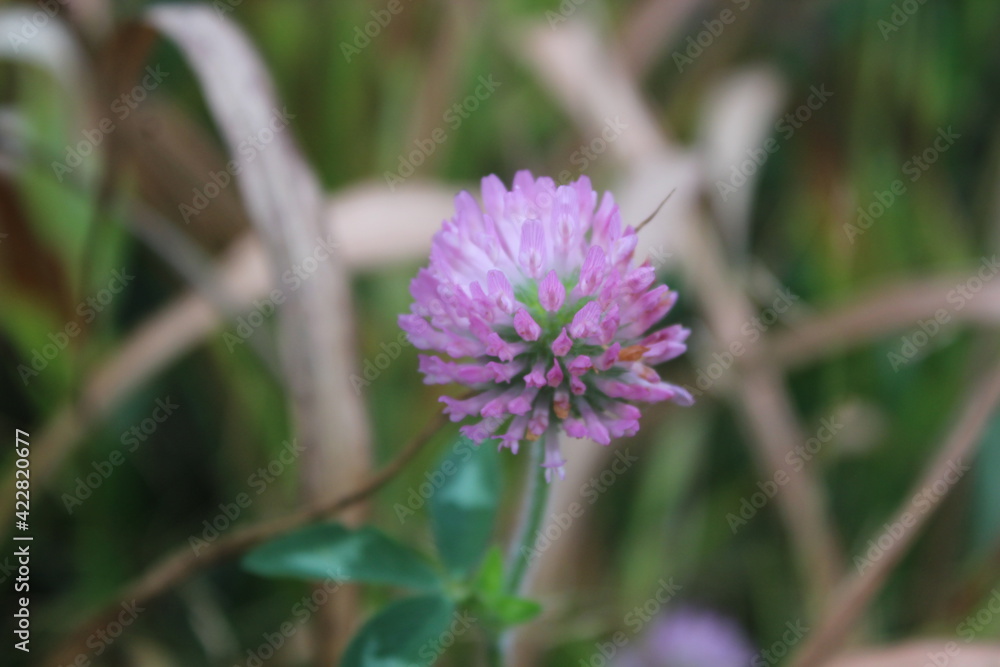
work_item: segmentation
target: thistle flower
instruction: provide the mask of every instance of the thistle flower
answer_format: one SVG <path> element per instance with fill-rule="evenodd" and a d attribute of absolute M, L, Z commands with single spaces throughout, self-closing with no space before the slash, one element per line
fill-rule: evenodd
<path fill-rule="evenodd" d="M 465 190 L 455 197 L 456 213 L 433 238 L 429 264 L 411 282 L 412 310 L 398 321 L 416 348 L 446 355 L 420 355 L 420 368 L 427 384 L 460 383 L 477 392 L 469 398 L 441 397 L 451 421 L 480 416 L 480 422 L 463 426 L 461 432 L 477 443 L 493 437 L 516 453 L 521 441 L 534 441 L 544 436 L 546 477 L 564 471 L 556 431 L 606 444 L 613 438 L 636 434 L 640 412 L 632 403 L 670 400 L 686 406 L 694 401 L 685 389 L 662 381 L 653 366 L 683 354 L 689 330 L 676 324 L 647 334 L 671 309 L 678 295 L 655 281 L 655 271 L 648 261 L 638 265 L 633 258 L 638 239 L 633 227 L 624 227 L 612 194 L 606 193 L 597 207 L 597 195 L 586 175 L 570 185 L 557 186 L 552 179 L 517 172 L 510 192 L 495 174 L 482 179 L 482 207 Z"/>

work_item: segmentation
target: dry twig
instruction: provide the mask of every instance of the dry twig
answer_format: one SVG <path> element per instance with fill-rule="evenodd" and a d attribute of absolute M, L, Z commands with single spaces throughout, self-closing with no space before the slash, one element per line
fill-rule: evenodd
<path fill-rule="evenodd" d="M 287 515 L 246 526 L 205 546 L 200 554 L 195 554 L 189 545 L 179 547 L 152 567 L 127 584 L 105 605 L 82 622 L 70 633 L 61 650 L 62 662 L 55 657 L 45 664 L 64 664 L 67 655 L 71 658 L 92 632 L 108 623 L 120 610 L 120 603 L 133 601 L 141 606 L 176 587 L 179 583 L 210 567 L 238 557 L 257 545 L 318 520 L 334 515 L 363 501 L 385 486 L 411 461 L 415 458 L 446 423 L 446 417 L 439 411 L 433 420 L 385 466 L 352 491 L 336 498 L 318 503 Z"/>
<path fill-rule="evenodd" d="M 917 494 L 945 478 L 954 462 L 966 461 L 974 455 L 986 424 L 1000 402 L 1000 364 L 983 376 L 969 393 L 964 409 L 940 447 L 936 456 L 928 465 L 890 521 L 890 525 L 904 525 L 907 529 L 898 537 L 894 537 L 890 546 L 884 550 L 879 558 L 865 567 L 862 572 L 844 576 L 820 621 L 807 639 L 793 664 L 797 667 L 811 667 L 822 664 L 841 644 L 868 605 L 880 590 L 890 573 L 912 544 L 929 518 L 947 495 L 950 487 L 943 493 L 927 494 L 927 498 L 933 498 L 932 506 L 922 511 L 911 509 L 911 501 Z"/>

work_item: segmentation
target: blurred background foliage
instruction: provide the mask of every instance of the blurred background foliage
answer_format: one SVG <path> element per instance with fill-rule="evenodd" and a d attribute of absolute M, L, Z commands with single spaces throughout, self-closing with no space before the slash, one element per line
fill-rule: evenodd
<path fill-rule="evenodd" d="M 727 32 L 680 74 L 672 55 L 732 1 L 695 4 L 641 77 L 642 92 L 661 121 L 684 144 L 697 144 L 706 95 L 720 79 L 743 65 L 768 63 L 786 80 L 785 114 L 806 100 L 812 86 L 826 85 L 835 94 L 762 167 L 748 226 L 749 249 L 733 263 L 757 263 L 801 300 L 793 317 L 837 306 L 901 279 L 970 273 L 997 247 L 1000 86 L 1000 4 L 977 0 L 927 4 L 885 39 L 878 25 L 894 11 L 892 0 L 751 2 Z M 381 3 L 247 0 L 223 13 L 245 30 L 276 82 L 278 98 L 295 116 L 292 131 L 328 192 L 398 169 L 399 155 L 435 127 L 451 102 L 472 94 L 484 72 L 503 82 L 498 92 L 439 145 L 417 174 L 457 190 L 494 171 L 508 182 L 516 168 L 558 174 L 588 139 L 525 63 L 513 34 L 522 24 L 550 22 L 559 2 L 413 2 L 348 63 L 341 49 Z M 118 163 L 110 193 L 98 190 L 108 162 L 92 158 L 59 183 L 49 166 L 79 140 L 76 114 L 64 87 L 43 68 L 0 62 L 3 151 L 19 156 L 18 170 L 4 170 L 0 272 L 3 426 L 39 430 L 79 390 L 83 377 L 134 329 L 187 285 L 161 250 L 137 238 L 129 202 L 140 196 L 209 259 L 249 228 L 244 214 L 230 205 L 209 224 L 185 225 L 164 192 L 185 191 L 202 181 L 158 142 Z M 203 526 L 201 522 L 248 487 L 248 477 L 275 457 L 292 433 L 282 384 L 275 374 L 269 326 L 258 333 L 259 344 L 228 350 L 220 332 L 133 392 L 68 457 L 31 507 L 34 536 L 33 606 L 39 643 L 54 641 L 68 624 Z M 661 576 L 683 582 L 682 600 L 722 611 L 738 620 L 758 647 L 773 643 L 789 620 L 808 615 L 783 526 L 772 502 L 734 536 L 726 519 L 764 478 L 724 390 L 704 396 L 692 410 L 654 409 L 630 446 L 643 457 L 588 512 L 574 590 L 558 594 L 544 665 L 576 665 L 594 652 L 594 642 L 621 628 L 624 613 L 647 599 Z M 896 373 L 886 356 L 901 345 L 897 334 L 833 353 L 790 374 L 789 387 L 807 434 L 827 416 L 846 426 L 819 454 L 817 465 L 846 555 L 863 553 L 934 450 L 974 372 L 996 347 L 994 336 L 952 323 Z M 1000 421 L 984 438 L 982 456 L 939 511 L 880 596 L 864 630 L 868 639 L 885 641 L 932 632 L 948 634 L 991 593 L 1000 551 Z M 229 565 L 206 571 L 155 603 L 101 664 L 232 665 L 284 620 L 306 586 L 259 579 Z M 365 390 L 377 463 L 389 459 L 437 409 L 436 392 L 422 387 L 414 349 L 408 348 Z M 157 137 L 159 117 L 170 119 L 217 164 L 223 164 L 221 141 L 194 78 L 176 48 L 159 40 L 147 60 L 169 73 L 135 130 Z M 414 259 L 361 271 L 352 277 L 358 366 L 397 338 L 396 316 L 409 307 L 408 282 L 423 261 Z M 393 506 L 424 480 L 443 448 L 430 448 L 370 502 L 370 521 L 410 544 L 429 545 L 426 511 L 400 525 Z M 17 370 L 124 266 L 134 282 L 27 386 Z M 853 244 L 842 229 L 948 126 L 961 137 Z M 149 416 L 157 399 L 168 397 L 180 406 L 70 515 L 63 496 L 122 444 L 123 434 Z M 585 0 L 571 18 L 593 20 L 609 40 L 619 39 L 646 2 Z M 238 521 L 274 516 L 297 504 L 295 474 L 280 476 Z M 679 273 L 662 275 L 682 296 L 670 319 L 704 329 Z M 601 190 L 614 184 L 615 164 L 599 157 L 586 172 Z M 147 3 L 114 3 L 114 24 L 124 30 Z M 670 368 L 683 385 L 695 382 L 698 356 L 688 355 Z M 89 43 L 80 72 L 111 66 L 96 45 Z M 300 637 L 271 664 L 297 664 L 305 650 Z M 466 664 L 473 649 L 462 643 L 442 663 Z M 518 480 L 523 461 L 504 456 L 508 480 Z M 511 483 L 503 526 L 513 521 L 516 483 Z M 187 187 L 157 188 L 157 178 L 182 181 Z M 654 224 L 669 226 L 669 205 Z M 372 603 L 386 593 L 367 591 Z"/>

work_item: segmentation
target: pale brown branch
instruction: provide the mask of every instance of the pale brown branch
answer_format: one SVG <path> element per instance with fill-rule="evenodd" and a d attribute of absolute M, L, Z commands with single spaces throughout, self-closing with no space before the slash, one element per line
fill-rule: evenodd
<path fill-rule="evenodd" d="M 885 287 L 842 306 L 832 308 L 800 322 L 788 330 L 776 333 L 769 339 L 771 362 L 785 368 L 795 367 L 831 353 L 909 328 L 914 329 L 918 321 L 932 320 L 941 309 L 947 317 L 944 327 L 960 322 L 1000 325 L 1000 281 L 985 283 L 983 289 L 967 300 L 955 288 L 973 276 L 972 272 L 903 283 Z"/>
<path fill-rule="evenodd" d="M 665 50 L 677 41 L 677 35 L 687 19 L 707 3 L 702 0 L 674 0 L 668 3 L 661 0 L 644 0 L 631 6 L 620 32 L 619 46 L 623 60 L 629 71 L 636 80 L 641 80 L 662 57 Z"/>
<path fill-rule="evenodd" d="M 633 77 L 601 40 L 598 32 L 584 20 L 567 22 L 554 31 L 540 26 L 524 31 L 519 52 L 579 126 L 590 133 L 608 117 L 622 117 L 629 129 L 609 147 L 609 155 L 634 176 L 650 164 L 671 161 L 680 166 L 687 164 L 680 146 L 671 141 L 657 116 L 649 110 Z M 693 208 L 674 220 L 679 260 L 705 318 L 717 341 L 725 346 L 742 338 L 741 329 L 756 314 L 732 270 L 720 240 L 710 229 L 701 212 Z M 799 479 L 785 487 L 777 499 L 810 600 L 821 605 L 840 572 L 836 536 L 826 506 L 823 488 L 814 472 L 807 468 L 796 475 Z M 743 410 L 752 417 L 748 422 L 752 442 L 763 472 L 770 475 L 784 465 L 785 455 L 804 440 L 781 376 L 763 367 L 764 360 L 756 348 L 740 359 L 736 380 L 742 386 Z"/>
<path fill-rule="evenodd" d="M 242 528 L 205 546 L 200 554 L 196 554 L 188 544 L 179 547 L 145 572 L 125 585 L 110 601 L 71 631 L 58 654 L 44 664 L 63 664 L 68 655 L 70 661 L 92 632 L 104 626 L 118 614 L 122 603 L 135 601 L 137 605 L 142 606 L 174 588 L 181 582 L 207 568 L 240 556 L 255 546 L 323 518 L 334 515 L 363 501 L 386 485 L 419 453 L 446 423 L 446 417 L 439 411 L 431 422 L 387 464 L 352 491 L 331 500 L 320 502 L 287 515 L 259 522 Z"/>
<path fill-rule="evenodd" d="M 807 583 L 806 596 L 810 608 L 817 609 L 828 599 L 843 568 L 840 543 L 828 512 L 826 496 L 814 472 L 804 470 L 786 476 L 786 482 L 776 496 L 776 507 L 788 529 L 803 580 Z M 787 455 L 806 440 L 780 372 L 763 364 L 744 366 L 738 386 L 739 401 L 735 401 L 751 440 L 755 445 L 752 452 L 758 460 L 758 468 L 771 480 L 778 471 L 787 471 Z"/>
<path fill-rule="evenodd" d="M 974 643 L 970 644 L 944 639 L 909 642 L 885 647 L 860 649 L 826 664 L 825 667 L 912 667 L 932 664 L 931 656 L 935 657 L 939 664 L 946 664 L 950 667 L 983 667 L 1000 664 L 1000 643 Z"/>
<path fill-rule="evenodd" d="M 806 440 L 780 372 L 755 348 L 747 344 L 747 353 L 736 359 L 734 383 L 738 389 L 735 404 L 742 414 L 759 468 L 763 474 L 770 476 L 785 468 L 787 455 Z M 838 539 L 828 511 L 824 488 L 813 471 L 808 467 L 793 475 L 775 498 L 780 515 L 787 529 L 801 578 L 806 586 L 806 596 L 812 606 L 821 607 L 825 602 L 842 570 Z M 732 341 L 742 341 L 741 329 L 753 316 L 753 309 L 726 265 L 720 241 L 706 225 L 690 227 L 683 260 L 699 303 L 721 348 L 728 349 Z"/>
<path fill-rule="evenodd" d="M 811 667 L 822 664 L 842 643 L 859 617 L 878 592 L 895 566 L 908 550 L 933 512 L 948 494 L 950 485 L 942 492 L 924 496 L 932 501 L 930 507 L 920 510 L 911 507 L 912 499 L 923 490 L 946 478 L 950 468 L 958 462 L 967 462 L 975 453 L 985 427 L 1000 401 L 1000 364 L 977 381 L 969 395 L 964 409 L 940 447 L 937 454 L 927 467 L 888 524 L 906 526 L 900 535 L 893 536 L 891 544 L 877 559 L 866 563 L 858 571 L 843 578 L 819 623 L 809 636 L 793 664 L 797 667 Z M 874 539 L 878 542 L 881 535 L 875 535 Z"/>

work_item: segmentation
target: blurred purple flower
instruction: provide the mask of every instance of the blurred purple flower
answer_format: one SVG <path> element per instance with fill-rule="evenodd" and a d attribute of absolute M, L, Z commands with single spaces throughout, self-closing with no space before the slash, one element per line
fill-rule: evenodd
<path fill-rule="evenodd" d="M 411 284 L 412 310 L 398 320 L 416 348 L 442 353 L 447 356 L 420 355 L 420 369 L 428 384 L 460 383 L 474 388 L 477 394 L 466 399 L 441 398 L 453 422 L 478 415 L 483 421 L 461 427 L 463 433 L 477 443 L 494 436 L 509 421 L 500 443 L 516 453 L 521 440 L 533 441 L 560 428 L 569 435 L 608 444 L 611 438 L 636 434 L 640 412 L 631 402 L 674 401 L 685 406 L 693 402 L 687 390 L 662 381 L 652 367 L 682 354 L 689 331 L 677 324 L 646 334 L 671 309 L 678 295 L 656 281 L 651 263 L 635 264 L 636 231 L 624 226 L 612 195 L 606 192 L 600 204 L 587 176 L 569 185 L 556 186 L 553 180 L 523 171 L 517 173 L 510 192 L 494 174 L 482 179 L 482 207 L 464 190 L 456 196 L 456 214 L 433 239 L 429 266 L 421 270 Z M 556 437 L 545 437 L 545 465 L 549 478 L 564 465 Z"/>
<path fill-rule="evenodd" d="M 755 652 L 741 629 L 734 621 L 715 612 L 690 608 L 682 608 L 655 621 L 635 648 L 622 654 L 614 667 L 749 667 Z"/>

